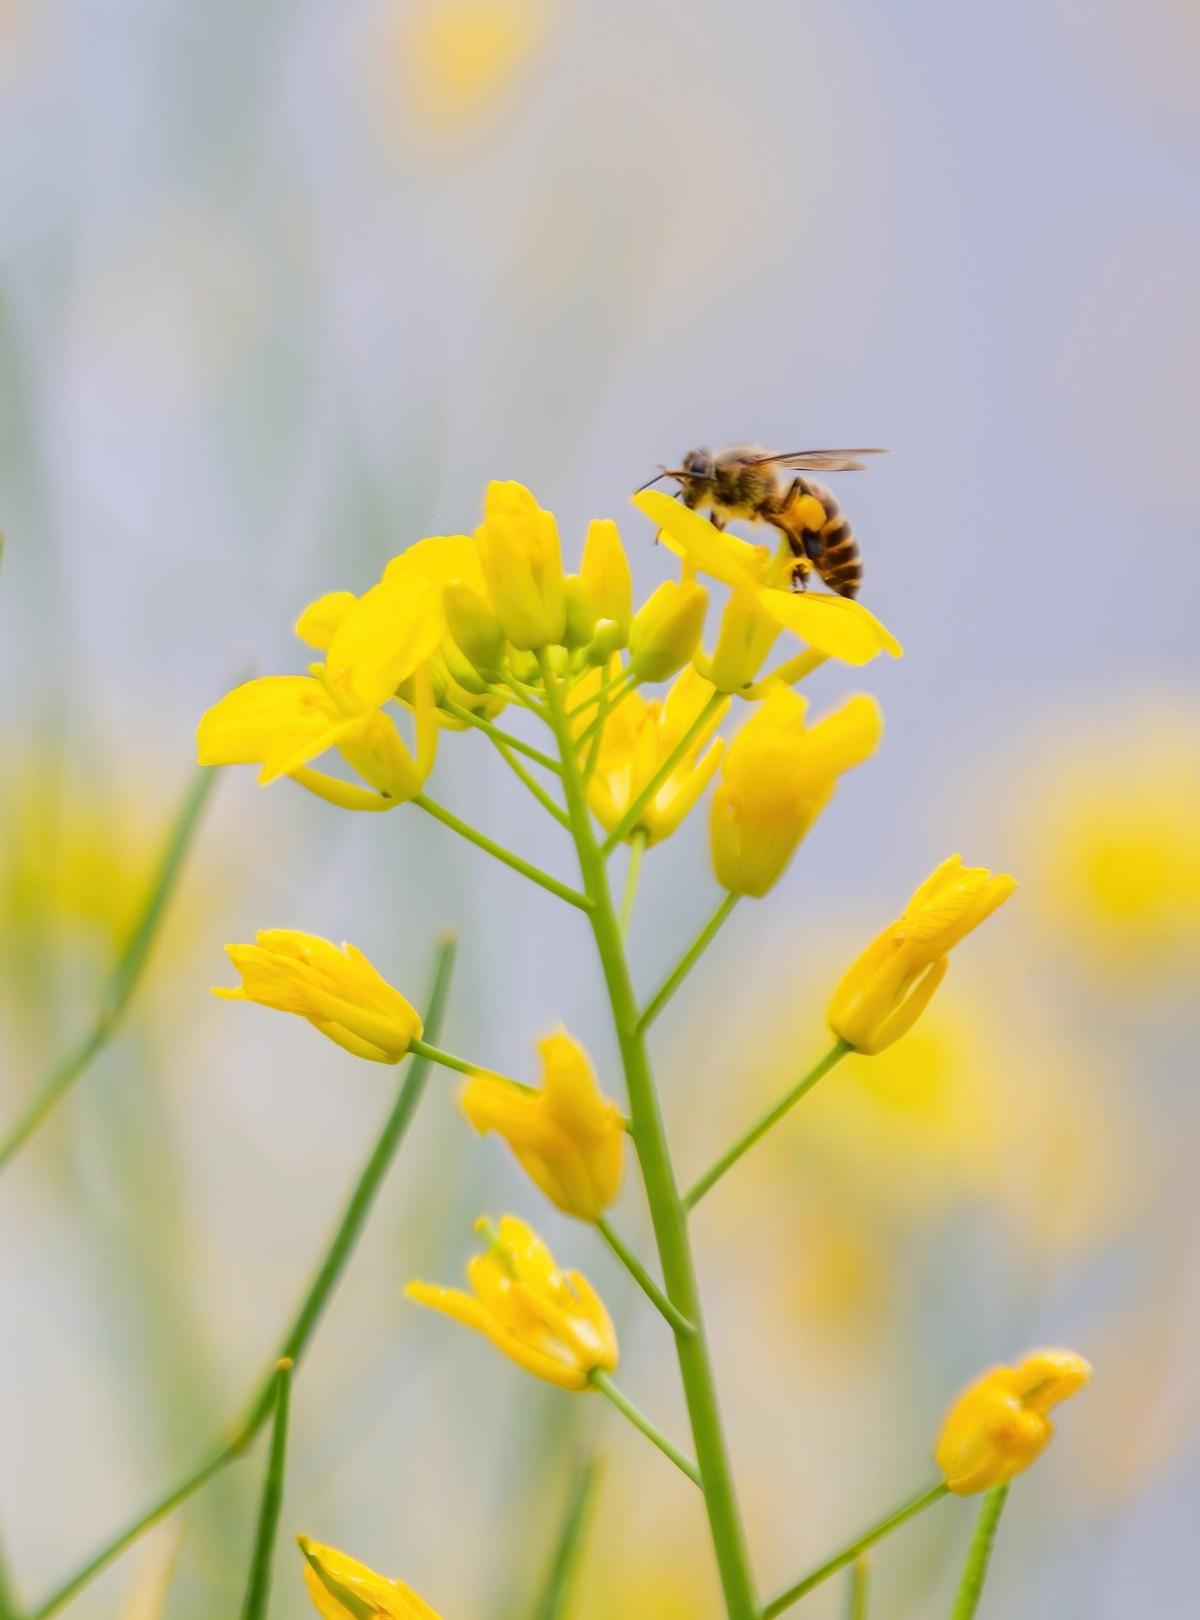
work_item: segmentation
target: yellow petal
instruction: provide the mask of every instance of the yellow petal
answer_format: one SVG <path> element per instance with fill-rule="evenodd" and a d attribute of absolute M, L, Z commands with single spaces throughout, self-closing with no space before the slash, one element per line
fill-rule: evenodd
<path fill-rule="evenodd" d="M 425 578 L 414 574 L 411 578 L 400 575 L 380 583 L 365 594 L 346 615 L 333 636 L 326 659 L 326 669 L 333 691 L 364 709 L 378 708 L 436 650 L 445 630 L 439 590 Z"/>
<path fill-rule="evenodd" d="M 782 626 L 798 636 L 817 651 L 851 665 L 863 665 L 883 652 L 899 657 L 903 651 L 900 644 L 887 628 L 861 604 L 844 597 L 813 592 L 800 593 L 771 589 L 760 592 L 760 606 Z"/>
<path fill-rule="evenodd" d="M 357 723 L 339 712 L 321 683 L 308 676 L 269 676 L 250 681 L 234 689 L 205 713 L 197 727 L 198 763 L 209 765 L 258 763 L 264 767 L 260 779 L 267 782 L 319 756 Z"/>
<path fill-rule="evenodd" d="M 343 590 L 327 593 L 308 605 L 299 616 L 294 627 L 294 634 L 308 645 L 322 651 L 327 649 L 337 628 L 358 599 L 352 592 Z"/>
<path fill-rule="evenodd" d="M 461 582 L 480 595 L 486 594 L 483 572 L 474 538 L 466 535 L 431 537 L 418 541 L 388 563 L 383 575 L 384 583 L 421 578 L 441 589 L 455 582 Z"/>
<path fill-rule="evenodd" d="M 663 543 L 678 555 L 685 555 L 696 568 L 731 586 L 761 583 L 769 557 L 768 550 L 717 530 L 709 521 L 677 500 L 658 490 L 645 490 L 633 496 L 633 504 L 659 526 Z"/>

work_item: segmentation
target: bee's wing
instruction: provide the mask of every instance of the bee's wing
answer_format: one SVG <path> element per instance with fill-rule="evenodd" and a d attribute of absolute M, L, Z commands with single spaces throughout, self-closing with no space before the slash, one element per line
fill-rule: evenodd
<path fill-rule="evenodd" d="M 866 465 L 859 457 L 888 453 L 882 448 L 857 448 L 856 449 L 818 450 L 780 454 L 772 454 L 748 458 L 752 465 L 764 466 L 771 465 L 798 470 L 833 471 L 864 470 Z"/>

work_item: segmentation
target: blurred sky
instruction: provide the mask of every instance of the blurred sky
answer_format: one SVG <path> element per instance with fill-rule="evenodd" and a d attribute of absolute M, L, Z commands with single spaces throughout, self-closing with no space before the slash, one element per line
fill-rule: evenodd
<path fill-rule="evenodd" d="M 1197 482 L 1200 14 L 1190 0 L 1019 0 L 1004 6 L 522 0 L 465 8 L 493 42 L 476 71 L 448 78 L 428 3 L 0 0 L 0 700 L 10 863 L 18 787 L 41 757 L 56 760 L 56 817 L 108 806 L 116 824 L 158 824 L 187 774 L 197 714 L 243 671 L 301 668 L 291 620 L 318 591 L 369 584 L 386 558 L 420 535 L 472 529 L 487 478 L 520 478 L 559 514 L 569 558 L 589 516 L 617 516 L 647 588 L 669 570 L 626 496 L 660 463 L 697 444 L 890 444 L 894 455 L 836 486 L 865 551 L 865 600 L 906 642 L 905 659 L 853 676 L 830 665 L 811 684 L 819 704 L 860 683 L 879 693 L 889 726 L 882 754 L 849 782 L 778 893 L 737 915 L 701 983 L 710 994 L 796 996 L 816 1027 L 821 995 L 792 990 L 785 964 L 828 976 L 822 929 L 849 951 L 951 847 L 995 865 L 1018 862 L 1037 831 L 1038 792 L 1072 750 L 1164 721 L 1194 747 Z M 283 785 L 261 795 L 246 771 L 221 784 L 169 966 L 155 969 L 138 1033 L 100 1068 L 5 1186 L 1 1255 L 21 1319 L 6 1348 L 0 1529 L 23 1585 L 42 1590 L 192 1454 L 252 1384 L 372 1128 L 381 1082 L 282 1022 L 206 1002 L 224 941 L 274 923 L 352 937 L 415 995 L 434 933 L 448 921 L 465 927 L 455 1040 L 498 1067 L 524 1072 L 532 1039 L 559 1016 L 608 1055 L 593 965 L 576 927 L 413 817 L 341 818 Z M 392 1560 L 451 1617 L 486 1613 L 484 1562 L 509 1557 L 523 1527 L 495 1509 L 531 1411 L 553 1425 L 552 1401 L 398 1306 L 406 1267 L 458 1267 L 481 1196 L 528 1197 L 492 1144 L 468 1144 L 445 1107 L 411 1144 L 414 1185 L 395 1201 L 331 1319 L 298 1427 L 297 1491 L 310 1532 Z M 1139 1098 L 1164 1207 L 1055 1282 L 1064 1305 L 1026 1320 L 1045 1336 L 1149 1308 L 1130 1279 L 1160 1290 L 1152 1383 L 1175 1392 L 1200 1316 L 1183 1150 L 1197 1121 L 1178 1084 L 1192 1059 L 1177 1003 L 1151 1018 L 1107 989 L 1062 989 L 1060 947 L 1032 921 L 968 981 L 1023 1068 L 1068 1086 L 1045 1050 L 1071 1052 L 1121 1124 Z M 807 1398 L 776 1433 L 767 1408 L 733 1396 L 741 1459 L 790 1489 L 817 1539 L 795 1552 L 776 1488 L 749 1489 L 764 1566 L 780 1581 L 922 1478 L 925 1435 L 955 1383 L 984 1361 L 1019 1351 L 1017 1307 L 993 1298 L 990 1339 L 932 1260 L 893 1352 L 862 1364 L 874 1404 L 831 1408 L 862 1427 L 861 1478 L 828 1487 L 846 1435 Z M 1190 1441 L 1129 1499 L 1082 1511 L 1060 1544 L 1015 1498 L 1029 1556 L 1004 1568 L 993 1612 L 1082 1620 L 1171 1606 L 1187 1576 L 1200 1454 Z M 651 979 L 709 909 L 700 816 L 649 871 L 638 966 Z M 438 762 L 437 795 L 566 871 L 566 856 L 469 740 L 450 737 Z M 66 1037 L 23 1022 L 13 997 L 6 1110 Z M 742 1268 L 712 1217 L 718 1340 L 739 1360 L 732 1325 Z M 165 1199 L 181 1234 L 156 1257 L 123 1246 Z M 717 1146 L 686 1106 L 687 1066 L 671 1092 L 689 1159 Z M 183 1361 L 196 1363 L 148 1415 L 142 1375 Z M 197 1557 L 170 1615 L 213 1613 Z M 902 1372 L 916 1391 L 904 1434 L 881 1441 Z M 806 1374 L 773 1340 L 776 1400 Z M 1086 1465 L 1082 1442 L 1044 1500 L 1049 1514 Z M 776 1236 L 752 1272 L 763 1286 L 792 1260 Z M 435 1418 L 471 1382 L 470 1432 Z M 115 1575 L 78 1613 L 114 1613 L 124 1587 Z M 692 1065 L 695 1035 L 676 1014 L 666 1035 Z M 947 1267 L 985 1265 L 960 1228 Z M 210 1541 L 246 1523 L 247 1483 Z M 167 1277 L 180 1298 L 130 1326 Z M 880 1620 L 910 1612 L 900 1588 L 879 1594 Z M 798 1486 L 807 1435 L 827 1458 Z M 302 1612 L 294 1580 L 276 1612 Z"/>

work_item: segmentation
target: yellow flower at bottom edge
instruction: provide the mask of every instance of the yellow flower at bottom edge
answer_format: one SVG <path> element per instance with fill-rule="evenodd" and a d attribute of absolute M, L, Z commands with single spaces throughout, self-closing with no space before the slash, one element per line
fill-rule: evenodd
<path fill-rule="evenodd" d="M 592 1372 L 615 1370 L 620 1355 L 613 1323 L 595 1290 L 578 1271 L 560 1272 L 550 1250 L 524 1221 L 506 1214 L 494 1229 L 486 1219 L 476 1224 L 489 1242 L 487 1251 L 468 1262 L 468 1278 L 474 1293 L 413 1281 L 404 1292 L 415 1301 L 438 1310 L 489 1338 L 494 1345 L 525 1370 L 567 1391 L 588 1391 Z"/>
<path fill-rule="evenodd" d="M 948 968 L 948 952 L 993 912 L 1016 888 L 1015 880 L 1007 874 L 993 874 L 986 868 L 967 868 L 957 854 L 941 864 L 914 893 L 901 917 L 887 927 L 850 967 L 835 990 L 827 1013 L 831 1031 L 862 1054 L 878 1054 L 910 1030 L 931 999 Z"/>
<path fill-rule="evenodd" d="M 414 1592 L 400 1581 L 380 1576 L 366 1565 L 333 1547 L 314 1542 L 302 1535 L 297 1537 L 297 1543 L 304 1558 L 304 1580 L 315 1608 L 327 1620 L 427 1620 L 441 1620 L 436 1612 Z"/>
<path fill-rule="evenodd" d="M 542 1091 L 533 1093 L 488 1072 L 475 1074 L 464 1089 L 460 1104 L 469 1122 L 480 1133 L 495 1131 L 507 1141 L 525 1172 L 562 1212 L 586 1221 L 596 1221 L 615 1200 L 621 1186 L 626 1133 L 619 1108 L 600 1093 L 589 1057 L 582 1045 L 561 1029 L 538 1043 L 542 1072 Z"/>
<path fill-rule="evenodd" d="M 303 1017 L 323 1034 L 353 1054 L 377 1062 L 394 1063 L 400 1061 L 424 1029 L 419 1015 L 404 997 L 381 976 L 364 955 L 349 943 L 338 947 L 324 938 L 295 930 L 278 929 L 258 931 L 255 944 L 226 945 L 228 954 L 244 983 L 237 988 L 217 987 L 213 993 L 225 999 L 245 1000 Z"/>
<path fill-rule="evenodd" d="M 1070 1350 L 1052 1349 L 1030 1353 L 1016 1367 L 998 1366 L 986 1372 L 959 1397 L 946 1416 L 934 1454 L 951 1491 L 964 1496 L 1006 1483 L 1027 1468 L 1043 1451 L 1054 1431 L 1046 1412 L 1084 1387 L 1091 1380 L 1092 1368 L 1088 1362 Z"/>
<path fill-rule="evenodd" d="M 715 692 L 713 686 L 689 666 L 675 679 L 664 700 L 645 700 L 637 690 L 623 697 L 603 727 L 595 768 L 587 786 L 590 807 L 607 831 L 612 831 L 673 752 Z M 695 806 L 720 764 L 726 744 L 719 737 L 701 754 L 729 707 L 728 701 L 713 710 L 709 720 L 625 836 L 627 841 L 640 830 L 652 846 L 671 835 Z M 595 711 L 588 711 L 581 724 L 591 720 Z M 581 682 L 579 690 L 586 695 L 587 685 Z"/>
<path fill-rule="evenodd" d="M 785 871 L 798 843 L 831 798 L 840 775 L 871 756 L 882 734 L 882 717 L 876 700 L 863 694 L 852 698 L 812 727 L 807 726 L 807 700 L 782 683 L 773 682 L 763 702 L 737 734 L 725 756 L 710 815 L 712 860 L 718 883 L 731 893 L 761 898 Z"/>

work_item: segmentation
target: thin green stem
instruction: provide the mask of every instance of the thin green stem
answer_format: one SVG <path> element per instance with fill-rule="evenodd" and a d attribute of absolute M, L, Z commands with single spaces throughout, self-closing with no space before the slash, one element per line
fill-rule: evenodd
<path fill-rule="evenodd" d="M 410 1041 L 410 1050 L 415 1054 L 450 1070 L 469 1076 L 481 1074 L 498 1079 L 525 1092 L 536 1093 L 537 1088 L 445 1051 L 430 1044 L 421 1039 Z"/>
<path fill-rule="evenodd" d="M 441 707 L 456 718 L 489 736 L 495 742 L 523 755 L 556 775 L 561 775 L 561 767 L 553 757 L 491 722 L 471 713 L 468 709 L 450 700 L 443 700 Z"/>
<path fill-rule="evenodd" d="M 78 1045 L 56 1065 L 0 1144 L 0 1170 L 5 1166 L 113 1036 L 135 990 L 157 937 L 162 919 L 182 873 L 185 860 L 216 779 L 216 771 L 205 767 L 194 776 L 177 810 L 152 879 L 130 931 L 129 937 L 101 994 L 95 1023 Z"/>
<path fill-rule="evenodd" d="M 601 1475 L 601 1461 L 594 1456 L 585 1459 L 575 1473 L 562 1522 L 546 1576 L 532 1613 L 532 1620 L 563 1620 L 572 1595 Z"/>
<path fill-rule="evenodd" d="M 1008 1495 L 1009 1487 L 1006 1483 L 987 1492 L 979 1509 L 952 1615 L 950 1620 L 973 1620 L 978 1607 L 987 1575 L 999 1523 Z"/>
<path fill-rule="evenodd" d="M 714 1547 L 729 1620 L 760 1620 L 755 1589 L 719 1408 L 686 1217 L 677 1188 L 661 1109 L 643 1035 L 638 1026 L 639 1012 L 601 850 L 596 842 L 558 685 L 543 658 L 543 675 L 564 773 L 564 789 L 585 890 L 592 904 L 589 918 L 607 988 L 631 1105 L 633 1132 L 654 1229 L 667 1298 L 695 1327 L 691 1335 L 677 1335 L 675 1343 Z"/>
<path fill-rule="evenodd" d="M 780 1120 L 852 1049 L 846 1042 L 838 1040 L 824 1057 L 745 1133 L 697 1180 L 684 1197 L 684 1207 L 690 1211 L 742 1156 L 746 1153 Z"/>
<path fill-rule="evenodd" d="M 282 1503 L 286 1464 L 289 1404 L 293 1363 L 285 1358 L 278 1365 L 276 1372 L 271 1444 L 262 1494 L 250 1571 L 242 1612 L 242 1620 L 265 1620 L 268 1610 L 274 1555 Z"/>
<path fill-rule="evenodd" d="M 330 1242 L 262 1386 L 230 1438 L 212 1452 L 200 1466 L 152 1506 L 113 1537 L 29 1616 L 29 1620 L 45 1620 L 57 1613 L 132 1544 L 244 1453 L 274 1409 L 278 1360 L 288 1359 L 298 1364 L 358 1240 L 387 1171 L 406 1132 L 428 1079 L 428 1060 L 417 1056 L 411 1063 L 389 1116 L 364 1166 Z M 444 1011 L 455 954 L 455 941 L 447 938 L 439 948 L 427 1007 L 426 1028 L 436 1036 Z"/>
<path fill-rule="evenodd" d="M 600 1217 L 595 1223 L 599 1232 L 613 1253 L 634 1279 L 650 1301 L 665 1319 L 674 1332 L 689 1335 L 695 1331 L 693 1325 L 673 1304 L 642 1263 L 618 1235 L 605 1217 Z"/>
<path fill-rule="evenodd" d="M 871 1565 L 867 1555 L 863 1554 L 856 1559 L 852 1568 L 846 1607 L 847 1620 L 867 1620 Z"/>
<path fill-rule="evenodd" d="M 621 932 L 623 937 L 627 936 L 632 919 L 637 892 L 643 855 L 647 844 L 647 836 L 643 829 L 638 829 L 631 839 L 628 863 L 619 917 Z"/>
<path fill-rule="evenodd" d="M 614 1383 L 608 1374 L 600 1370 L 594 1370 L 589 1381 L 665 1456 L 698 1487 L 703 1490 L 703 1483 L 698 1466 L 669 1440 L 651 1421 Z"/>
<path fill-rule="evenodd" d="M 603 683 L 599 688 L 566 712 L 566 719 L 573 721 L 581 714 L 608 695 L 612 695 L 623 682 L 636 678 L 631 666 L 625 666 L 619 673 Z"/>
<path fill-rule="evenodd" d="M 727 892 L 696 938 L 651 998 L 642 1012 L 639 1022 L 640 1028 L 644 1030 L 655 1020 L 711 943 L 731 913 L 740 896 Z"/>
<path fill-rule="evenodd" d="M 544 889 L 577 908 L 586 911 L 592 908 L 588 898 L 493 840 L 426 795 L 420 794 L 410 801 L 432 817 L 501 862 Z"/>
<path fill-rule="evenodd" d="M 588 724 L 576 739 L 576 747 L 579 751 L 591 741 L 592 751 L 584 776 L 589 777 L 593 768 L 602 730 L 608 719 L 625 699 L 631 693 L 640 685 L 640 681 L 635 677 L 614 691 L 606 690 L 602 696 L 600 712 Z"/>
<path fill-rule="evenodd" d="M 772 1620 L 832 1576 L 857 1560 L 867 1549 L 948 1494 L 948 1488 L 943 1482 L 933 1487 L 926 1489 L 870 1528 L 808 1575 L 773 1599 L 762 1609 L 761 1620 Z"/>
<path fill-rule="evenodd" d="M 564 829 L 570 825 L 564 810 L 530 772 L 525 769 L 518 758 L 505 743 L 493 738 L 493 745 L 500 756 L 535 799 Z"/>
<path fill-rule="evenodd" d="M 714 692 L 655 774 L 637 796 L 601 846 L 601 853 L 606 856 L 637 824 L 640 817 L 695 742 L 703 733 L 713 716 L 729 700 L 723 693 Z"/>

